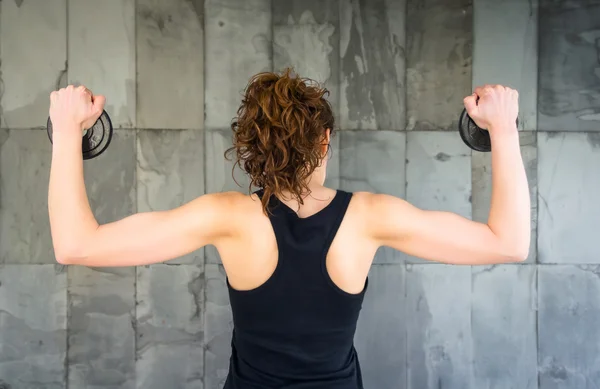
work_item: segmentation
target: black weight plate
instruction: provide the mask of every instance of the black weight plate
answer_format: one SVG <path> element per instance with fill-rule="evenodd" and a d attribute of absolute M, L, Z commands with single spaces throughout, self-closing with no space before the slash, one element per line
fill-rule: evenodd
<path fill-rule="evenodd" d="M 459 133 L 463 141 L 467 146 L 476 151 L 485 152 L 491 151 L 491 140 L 488 131 L 478 127 L 469 115 L 467 114 L 466 109 L 463 109 L 459 121 Z"/>
<path fill-rule="evenodd" d="M 109 145 L 112 139 L 113 129 L 111 121 L 106 111 L 104 111 L 92 127 L 86 131 L 82 138 L 82 151 L 84 160 L 88 160 L 96 157 L 103 153 Z M 52 142 L 52 136 L 53 130 L 51 121 L 48 117 L 47 126 L 47 130 L 50 141 Z"/>
<path fill-rule="evenodd" d="M 104 152 L 109 145 L 112 139 L 113 130 L 111 121 L 107 113 L 104 110 L 103 112 L 98 120 L 85 134 L 82 139 L 83 157 L 84 160 L 95 158 Z"/>
<path fill-rule="evenodd" d="M 463 109 L 459 121 L 459 133 L 464 143 L 469 147 L 476 151 L 485 152 L 491 151 L 491 139 L 488 131 L 479 127 L 467 113 L 466 109 Z M 516 125 L 518 128 L 519 121 L 517 117 L 516 121 Z"/>

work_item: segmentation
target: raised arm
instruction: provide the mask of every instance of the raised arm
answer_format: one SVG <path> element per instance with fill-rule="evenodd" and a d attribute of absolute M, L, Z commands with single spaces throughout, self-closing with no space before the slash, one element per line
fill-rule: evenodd
<path fill-rule="evenodd" d="M 166 261 L 191 252 L 228 234 L 230 226 L 225 222 L 233 220 L 227 213 L 233 212 L 232 202 L 235 196 L 231 194 L 221 194 L 205 195 L 174 210 L 159 212 L 140 213 L 112 223 L 99 225 L 91 211 L 84 183 L 81 137 L 82 129 L 92 125 L 103 110 L 104 101 L 102 97 L 93 97 L 87 89 L 68 87 L 52 94 L 50 114 L 54 129 L 52 158 L 48 200 L 52 238 L 57 261 L 64 264 L 74 264 L 97 267 L 112 266 L 132 266 Z"/>
<path fill-rule="evenodd" d="M 518 96 L 516 91 L 500 86 L 487 86 L 476 89 L 474 94 L 465 99 L 465 105 L 469 114 L 479 126 L 489 130 L 492 143 L 492 193 L 491 206 L 487 223 L 479 223 L 449 212 L 421 210 L 400 199 L 385 195 L 372 195 L 370 199 L 373 220 L 369 224 L 375 240 L 380 246 L 388 246 L 424 259 L 453 264 L 489 264 L 522 261 L 528 256 L 530 240 L 530 202 L 528 185 L 519 145 L 519 137 L 515 122 L 518 114 Z"/>

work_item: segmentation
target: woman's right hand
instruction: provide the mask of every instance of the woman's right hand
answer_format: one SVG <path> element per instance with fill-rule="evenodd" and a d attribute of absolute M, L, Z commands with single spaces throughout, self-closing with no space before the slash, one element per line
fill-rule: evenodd
<path fill-rule="evenodd" d="M 468 114 L 480 128 L 489 130 L 492 136 L 496 131 L 517 131 L 516 121 L 518 116 L 518 91 L 501 85 L 484 85 L 486 86 L 476 88 L 473 94 L 464 99 L 464 104 Z"/>

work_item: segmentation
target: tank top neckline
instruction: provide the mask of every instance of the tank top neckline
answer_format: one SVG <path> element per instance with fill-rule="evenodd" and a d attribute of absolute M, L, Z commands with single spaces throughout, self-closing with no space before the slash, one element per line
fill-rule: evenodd
<path fill-rule="evenodd" d="M 313 219 L 327 212 L 331 208 L 333 207 L 337 200 L 341 198 L 340 194 L 340 190 L 335 190 L 335 193 L 333 197 L 326 206 L 321 209 L 315 213 L 310 215 L 306 217 L 300 217 L 296 211 L 295 211 L 276 196 L 272 197 L 277 203 L 281 205 L 283 210 L 287 213 L 291 215 L 295 219 L 301 221 L 308 221 Z M 262 189 L 260 192 L 262 198 Z"/>

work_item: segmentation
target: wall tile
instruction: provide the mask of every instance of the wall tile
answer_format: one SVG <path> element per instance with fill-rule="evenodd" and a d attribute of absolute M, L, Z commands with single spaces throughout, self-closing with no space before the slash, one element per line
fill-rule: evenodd
<path fill-rule="evenodd" d="M 473 348 L 471 320 L 471 268 L 467 266 L 455 266 L 435 264 L 407 265 L 406 282 L 406 296 L 407 312 L 411 313 L 406 317 L 408 353 L 408 388 L 436 389 L 442 387 L 450 389 L 472 388 L 473 373 L 471 364 Z"/>
<path fill-rule="evenodd" d="M 233 139 L 232 131 L 228 129 L 226 130 L 207 130 L 205 135 L 206 165 L 206 193 L 237 191 L 244 193 L 248 193 L 249 178 L 244 171 L 236 167 L 234 176 L 232 178 L 232 170 L 235 159 L 235 154 L 231 155 L 232 161 L 226 160 L 224 154 L 227 149 L 232 146 Z"/>
<path fill-rule="evenodd" d="M 0 66 L 3 89 L 0 95 L 0 126 L 13 129 L 22 128 L 45 127 L 48 116 L 49 96 L 52 91 L 64 86 L 66 81 L 67 39 L 67 23 L 66 0 L 47 0 L 43 1 L 3 1 L 0 17 Z"/>
<path fill-rule="evenodd" d="M 287 67 L 292 67 L 299 76 L 310 78 L 324 85 L 331 93 L 329 99 L 334 109 L 335 118 L 339 117 L 339 69 L 340 53 L 339 44 L 340 40 L 339 31 L 339 0 L 293 0 L 289 1 L 273 1 L 273 66 L 275 71 L 280 71 Z"/>
<path fill-rule="evenodd" d="M 241 102 L 241 93 L 247 84 L 251 76 L 262 71 L 270 71 L 272 67 L 272 35 L 271 1 L 267 0 L 205 0 L 205 36 L 206 48 L 205 52 L 206 68 L 205 90 L 206 102 L 205 127 L 209 129 L 221 129 L 229 126 Z"/>
<path fill-rule="evenodd" d="M 136 80 L 135 13 L 135 0 L 106 0 L 99 2 L 95 0 L 68 1 L 68 18 L 69 22 L 68 35 L 68 80 L 70 84 L 83 84 L 96 94 L 107 96 L 107 101 L 105 109 L 110 116 L 114 127 L 134 128 L 136 124 L 136 97 L 135 92 Z"/>
<path fill-rule="evenodd" d="M 402 132 L 384 131 L 343 131 L 339 134 L 340 138 L 340 189 L 352 192 L 365 191 L 376 193 L 383 193 L 402 198 L 405 198 L 405 188 L 406 134 Z M 382 247 L 377 252 L 374 260 L 375 264 L 389 264 L 398 263 L 406 259 L 406 255 L 400 252 L 387 247 Z"/>
<path fill-rule="evenodd" d="M 407 182 L 406 197 L 409 202 L 420 208 L 428 210 L 441 210 L 453 212 L 471 219 L 471 150 L 465 146 L 457 132 L 429 132 L 415 131 L 407 134 L 407 167 L 406 172 Z"/>
<path fill-rule="evenodd" d="M 538 320 L 539 364 L 539 388 L 575 389 L 593 388 L 600 380 L 600 360 L 598 356 L 600 352 L 600 328 L 598 324 L 600 320 L 600 267 L 596 266 L 539 266 L 539 316 Z"/>
<path fill-rule="evenodd" d="M 131 389 L 135 386 L 135 271 L 134 267 L 114 268 L 91 268 L 80 266 L 69 266 L 68 271 L 70 301 L 68 323 L 68 387 L 73 388 L 93 387 L 98 388 L 115 388 Z"/>
<path fill-rule="evenodd" d="M 233 327 L 233 321 L 226 282 L 226 276 L 223 267 L 219 265 L 207 264 L 205 270 L 206 293 L 205 334 L 205 342 L 206 346 L 205 357 L 205 376 L 204 381 L 206 389 L 218 389 L 222 388 L 227 376 L 229 368 L 229 360 L 231 353 L 231 342 Z"/>
<path fill-rule="evenodd" d="M 473 220 L 486 223 L 489 215 L 492 189 L 492 180 L 491 153 L 473 152 L 471 161 L 472 165 L 472 204 Z M 520 137 L 521 153 L 525 167 L 530 192 L 531 214 L 531 239 L 529 255 L 526 261 L 528 263 L 536 262 L 537 254 L 537 218 L 538 214 L 537 203 L 537 170 L 538 166 L 537 155 L 537 134 L 534 132 L 520 132 Z"/>
<path fill-rule="evenodd" d="M 50 163 L 51 159 L 51 146 L 46 131 L 38 130 L 11 130 L 4 132 L 0 146 L 0 241 L 0 263 L 40 264 L 44 263 L 51 264 L 55 262 L 49 227 L 47 201 Z"/>
<path fill-rule="evenodd" d="M 330 149 L 328 157 L 327 166 L 327 173 L 325 182 L 325 186 L 327 186 L 336 189 L 340 187 L 340 160 L 341 154 L 340 139 L 340 135 L 338 132 L 334 132 L 334 134 L 330 141 Z"/>
<path fill-rule="evenodd" d="M 339 133 L 341 150 L 340 161 L 340 188 L 351 192 L 366 191 L 377 193 L 383 193 L 399 197 L 405 197 L 405 166 L 406 134 L 401 132 L 385 131 L 378 132 L 366 131 L 348 131 Z"/>
<path fill-rule="evenodd" d="M 395 264 L 393 265 L 376 265 L 371 268 L 369 275 L 369 284 L 357 328 L 355 343 L 361 365 L 364 384 L 366 388 L 391 388 L 404 387 L 406 380 L 406 339 L 405 290 L 405 273 L 403 264 Z"/>
<path fill-rule="evenodd" d="M 407 15 L 407 76 L 407 88 L 408 130 L 446 130 L 453 131 L 457 129 L 460 113 L 463 107 L 463 99 L 472 93 L 472 58 L 473 28 L 472 0 L 445 1 L 441 0 L 408 0 Z"/>
<path fill-rule="evenodd" d="M 158 0 L 138 0 L 136 8 L 137 80 L 137 127 L 159 129 L 202 129 L 204 120 L 204 81 L 203 34 L 204 0 L 179 0 L 166 2 Z"/>
<path fill-rule="evenodd" d="M 539 191 L 538 240 L 538 260 L 543 263 L 600 263 L 600 257 L 596 240 L 600 210 L 597 205 L 600 191 L 600 183 L 598 179 L 600 162 L 600 134 L 590 133 L 553 133 L 538 133 L 538 151 L 539 155 L 538 172 Z"/>
<path fill-rule="evenodd" d="M 173 209 L 191 201 L 204 194 L 204 135 L 202 131 L 166 131 L 143 130 L 138 132 L 137 141 L 137 212 L 159 211 Z M 203 264 L 204 250 L 200 249 L 194 253 L 169 261 L 169 263 L 184 263 Z"/>
<path fill-rule="evenodd" d="M 485 267 L 472 267 L 472 305 L 471 320 L 473 343 L 473 371 L 474 375 L 473 388 L 507 388 L 516 387 L 526 389 L 537 389 L 537 356 L 536 267 L 529 265 L 501 265 Z"/>
<path fill-rule="evenodd" d="M 141 388 L 203 388 L 204 358 L 203 338 L 204 322 L 204 275 L 202 266 L 192 265 L 174 266 L 159 264 L 137 268 L 136 311 L 137 320 L 136 331 L 137 358 L 136 363 L 136 387 Z"/>
<path fill-rule="evenodd" d="M 0 356 L 0 384 L 6 388 L 65 389 L 66 332 L 67 296 L 66 290 L 67 282 L 66 273 L 63 266 L 55 265 L 0 265 Z"/>
<path fill-rule="evenodd" d="M 543 131 L 600 131 L 600 60 L 600 23 L 600 1 L 560 1 L 540 0 L 539 33 L 539 75 L 538 128 Z"/>
<path fill-rule="evenodd" d="M 406 126 L 406 70 L 405 66 L 406 24 L 406 0 L 378 0 L 372 1 L 340 0 L 340 48 L 341 62 L 340 121 L 342 129 L 361 130 L 404 130 Z"/>
<path fill-rule="evenodd" d="M 134 131 L 124 130 L 119 130 L 114 133 L 111 144 L 101 156 L 84 162 L 84 172 L 85 182 L 91 207 L 98 222 L 102 224 L 120 220 L 136 212 L 135 190 L 136 184 L 136 135 Z"/>
<path fill-rule="evenodd" d="M 489 84 L 501 84 L 519 90 L 519 126 L 523 131 L 537 131 L 537 121 L 538 41 L 538 0 L 520 1 L 473 0 L 473 34 L 475 38 L 473 42 L 473 62 L 472 66 L 473 80 L 473 87 Z"/>

